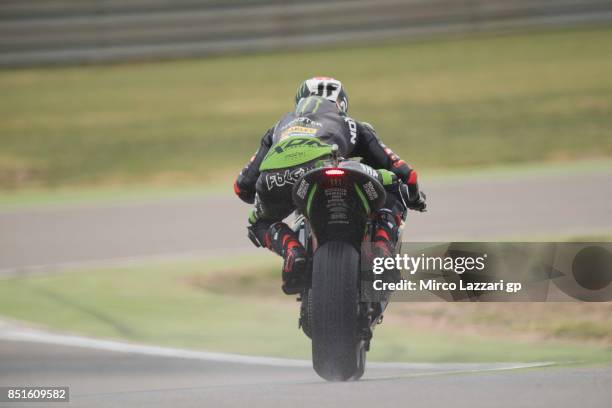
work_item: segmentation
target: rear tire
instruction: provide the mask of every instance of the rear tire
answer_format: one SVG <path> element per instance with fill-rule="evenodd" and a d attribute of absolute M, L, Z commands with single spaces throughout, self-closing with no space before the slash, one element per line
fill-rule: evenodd
<path fill-rule="evenodd" d="M 365 355 L 364 342 L 358 338 L 357 324 L 358 320 L 359 286 L 359 254 L 350 244 L 339 241 L 331 241 L 318 248 L 314 255 L 313 264 L 311 300 L 312 304 L 312 319 L 311 324 L 313 366 L 318 375 L 329 381 L 343 381 L 360 378 L 365 368 Z"/>

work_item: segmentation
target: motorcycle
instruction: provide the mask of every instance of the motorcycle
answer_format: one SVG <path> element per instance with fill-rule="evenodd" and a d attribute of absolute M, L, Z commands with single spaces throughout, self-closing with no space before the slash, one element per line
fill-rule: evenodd
<path fill-rule="evenodd" d="M 352 160 L 343 160 L 336 155 L 337 147 L 333 147 L 331 159 L 306 173 L 294 183 L 292 196 L 298 215 L 293 227 L 307 251 L 307 285 L 298 296 L 300 307 L 299 326 L 312 342 L 312 366 L 319 376 L 329 381 L 357 380 L 364 374 L 366 363 L 366 353 L 369 349 L 375 326 L 381 323 L 387 300 L 371 302 L 361 300 L 362 277 L 360 273 L 362 248 L 368 248 L 368 242 L 372 240 L 374 229 L 371 215 L 385 204 L 386 193 L 380 173 L 365 164 Z"/>

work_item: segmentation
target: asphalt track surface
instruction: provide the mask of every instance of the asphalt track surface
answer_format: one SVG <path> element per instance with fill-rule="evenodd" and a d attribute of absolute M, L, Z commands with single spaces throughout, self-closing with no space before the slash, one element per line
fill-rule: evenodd
<path fill-rule="evenodd" d="M 47 333 L 9 325 L 2 326 L 0 349 L 0 384 L 19 386 L 49 384 L 70 386 L 70 406 L 89 407 L 306 407 L 396 407 L 400 406 L 427 407 L 608 407 L 612 398 L 612 368 L 560 367 L 546 363 L 538 364 L 502 363 L 463 364 L 457 363 L 371 363 L 362 381 L 346 383 L 326 383 L 314 374 L 308 361 L 256 358 L 227 355 L 142 346 Z M 23 403 L 5 404 L 18 407 L 29 406 Z"/>
<path fill-rule="evenodd" d="M 0 346 L 0 383 L 14 385 L 70 385 L 70 406 L 89 407 L 326 407 L 474 407 L 609 407 L 612 400 L 612 370 L 608 368 L 592 368 L 547 366 L 536 368 L 518 365 L 490 364 L 441 364 L 371 365 L 362 381 L 349 383 L 327 383 L 318 378 L 309 366 L 274 365 L 214 361 L 105 351 L 81 347 L 71 347 L 20 341 L 1 341 Z M 39 402 L 34 404 L 14 403 L 5 406 L 42 406 Z"/>
<path fill-rule="evenodd" d="M 370 364 L 363 381 L 351 383 L 326 383 L 318 378 L 306 362 L 288 361 L 273 363 L 226 356 L 218 358 L 185 352 L 114 347 L 69 341 L 5 324 L 0 326 L 0 385 L 67 385 L 71 387 L 71 406 L 98 407 L 271 407 L 279 406 L 328 407 L 414 406 L 433 407 L 612 407 L 612 369 L 608 367 L 550 366 L 532 367 L 519 364 Z M 229 195 L 216 195 L 97 205 L 93 204 L 0 211 L 0 274 L 5 277 L 29 273 L 47 273 L 78 265 L 133 262 L 163 258 L 207 257 L 252 250 L 243 232 L 248 208 Z M 559 236 L 563 235 L 609 233 L 612 229 L 612 170 L 572 174 L 557 174 L 441 181 L 425 185 L 430 199 L 430 211 L 425 214 L 413 214 L 408 221 L 405 238 L 415 241 Z M 16 403 L 17 407 L 49 405 Z"/>

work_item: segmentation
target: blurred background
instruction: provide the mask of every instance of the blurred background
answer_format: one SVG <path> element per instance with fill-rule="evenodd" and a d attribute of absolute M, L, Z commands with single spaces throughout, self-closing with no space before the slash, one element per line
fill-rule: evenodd
<path fill-rule="evenodd" d="M 0 5 L 0 311 L 4 329 L 24 324 L 85 335 L 147 343 L 235 353 L 309 358 L 310 346 L 297 328 L 298 304 L 280 293 L 280 260 L 268 252 L 255 250 L 246 237 L 247 206 L 232 195 L 232 181 L 257 148 L 261 135 L 292 107 L 294 92 L 302 80 L 319 74 L 341 79 L 350 97 L 350 115 L 373 124 L 383 141 L 418 170 L 423 189 L 430 194 L 430 212 L 409 217 L 403 237 L 415 241 L 486 240 L 610 240 L 612 227 L 612 0 L 385 0 L 287 1 L 275 0 L 103 0 L 1 0 Z M 372 346 L 372 358 L 387 361 L 612 361 L 612 307 L 608 304 L 546 304 L 392 304 Z"/>

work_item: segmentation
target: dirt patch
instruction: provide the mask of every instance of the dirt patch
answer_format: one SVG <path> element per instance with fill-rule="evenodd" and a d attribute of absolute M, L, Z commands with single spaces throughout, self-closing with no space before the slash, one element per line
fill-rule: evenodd
<path fill-rule="evenodd" d="M 44 171 L 40 167 L 36 167 L 25 162 L 16 159 L 12 159 L 4 157 L 0 157 L 0 188 L 8 190 L 16 189 L 30 186 L 35 186 L 40 179 L 46 176 Z"/>
<path fill-rule="evenodd" d="M 213 273 L 207 273 L 190 275 L 182 279 L 182 283 L 186 284 L 199 290 L 203 290 L 220 295 L 247 296 L 263 298 L 282 295 L 281 288 L 280 264 L 278 271 L 268 268 L 261 268 L 256 270 L 238 269 L 225 270 Z"/>
<path fill-rule="evenodd" d="M 390 305 L 387 314 L 390 318 L 423 330 L 437 330 L 469 335 L 474 334 L 497 337 L 506 337 L 529 340 L 540 339 L 581 340 L 612 345 L 612 304 L 608 303 L 481 303 L 397 303 Z"/>

